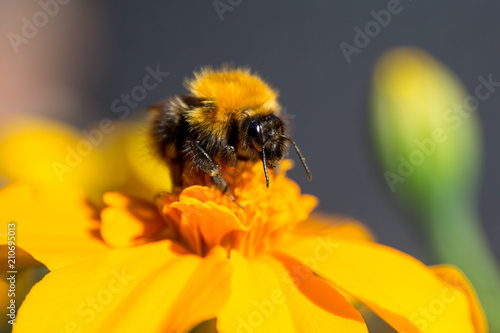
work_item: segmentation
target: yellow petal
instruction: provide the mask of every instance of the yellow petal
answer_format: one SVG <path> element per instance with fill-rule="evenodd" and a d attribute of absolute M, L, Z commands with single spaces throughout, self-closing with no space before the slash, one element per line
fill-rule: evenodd
<path fill-rule="evenodd" d="M 128 164 L 133 172 L 134 176 L 146 187 L 150 196 L 162 192 L 171 192 L 172 188 L 171 178 L 169 169 L 165 162 L 156 156 L 152 150 L 152 146 L 148 139 L 146 129 L 143 124 L 131 124 L 125 143 L 125 151 Z"/>
<path fill-rule="evenodd" d="M 298 225 L 294 231 L 295 234 L 312 235 L 318 235 L 331 234 L 336 236 L 337 238 L 349 240 L 358 240 L 373 241 L 374 237 L 366 227 L 362 223 L 351 218 L 340 216 L 334 216 L 323 213 L 313 213 L 306 221 Z"/>
<path fill-rule="evenodd" d="M 112 247 L 127 247 L 136 245 L 150 241 L 158 240 L 164 230 L 167 226 L 158 211 L 157 207 L 145 201 L 137 199 L 115 192 L 110 192 L 105 194 L 103 200 L 109 206 L 102 211 L 101 215 L 102 221 L 100 230 L 104 241 Z"/>
<path fill-rule="evenodd" d="M 0 221 L 2 221 L 2 229 L 0 233 L 0 244 L 7 244 L 8 238 L 8 224 L 14 222 L 16 231 L 16 245 L 30 254 L 37 260 L 44 264 L 51 270 L 94 256 L 108 248 L 99 238 L 97 214 L 96 210 L 87 203 L 83 194 L 79 189 L 63 188 L 47 185 L 33 185 L 13 184 L 0 189 Z"/>
<path fill-rule="evenodd" d="M 75 182 L 70 171 L 66 177 L 58 178 L 58 174 L 54 170 L 53 165 L 56 163 L 65 163 L 65 159 L 68 153 L 67 147 L 75 146 L 78 142 L 78 136 L 74 130 L 70 127 L 58 122 L 39 119 L 33 119 L 17 119 L 2 125 L 1 129 L 0 146 L 0 160 L 9 162 L 0 164 L 0 172 L 7 178 L 14 181 L 21 180 L 31 182 L 44 182 L 57 184 L 61 182 Z"/>
<path fill-rule="evenodd" d="M 185 332 L 200 322 L 212 318 L 228 297 L 232 269 L 224 250 L 217 248 L 205 258 L 187 254 L 180 248 L 169 241 L 161 241 L 136 247 L 111 250 L 95 258 L 51 272 L 38 284 L 32 290 L 20 309 L 15 330 L 16 333 L 30 332 L 58 332 L 77 331 L 98 333 L 127 332 Z"/>
<path fill-rule="evenodd" d="M 359 314 L 333 288 L 314 276 L 308 271 L 302 272 L 304 278 L 299 281 L 299 289 L 294 283 L 291 277 L 292 263 L 285 260 L 287 269 L 278 261 L 271 257 L 260 257 L 250 261 L 234 250 L 231 254 L 231 261 L 234 266 L 231 297 L 218 316 L 218 323 L 217 327 L 219 332 L 328 332 L 367 332 L 365 325 Z"/>
<path fill-rule="evenodd" d="M 278 276 L 282 276 L 282 281 L 291 288 L 285 289 L 287 299 L 296 298 L 298 303 L 304 307 L 303 309 L 292 307 L 290 309 L 297 312 L 292 315 L 298 317 L 305 312 L 310 312 L 312 316 L 308 316 L 307 320 L 302 320 L 296 325 L 299 327 L 298 331 L 310 331 L 314 332 L 331 331 L 334 327 L 334 331 L 355 332 L 367 332 L 367 328 L 361 315 L 340 293 L 329 284 L 316 276 L 308 267 L 291 257 L 277 253 L 274 257 L 280 261 L 283 267 L 275 267 L 279 272 Z M 299 301 L 298 295 L 303 295 L 316 306 L 330 313 L 328 314 L 322 311 L 312 311 L 311 303 Z"/>
<path fill-rule="evenodd" d="M 365 304 L 398 331 L 411 332 L 476 332 L 471 317 L 469 301 L 464 293 L 452 288 L 435 275 L 430 269 L 412 257 L 390 248 L 375 243 L 346 241 L 327 236 L 325 237 L 297 237 L 296 241 L 281 249 L 282 252 L 292 256 L 310 267 L 318 274 Z"/>
<path fill-rule="evenodd" d="M 11 325 L 7 322 L 14 318 L 12 311 L 17 311 L 25 297 L 28 293 L 33 285 L 41 278 L 45 268 L 31 268 L 22 270 L 17 269 L 15 276 L 14 286 L 11 286 L 11 280 L 6 280 L 12 275 L 5 272 L 1 272 L 0 285 L 0 314 L 2 318 L 6 318 L 0 324 L 0 332 L 10 332 Z M 15 303 L 11 303 L 13 299 Z"/>
<path fill-rule="evenodd" d="M 294 243 L 298 237 L 305 236 L 316 237 L 328 234 L 333 235 L 337 238 L 345 240 L 370 241 L 374 241 L 374 237 L 366 227 L 360 222 L 348 217 L 330 215 L 322 213 L 313 213 L 309 218 L 309 219 L 298 225 L 296 227 L 291 233 L 285 234 L 275 246 L 275 248 L 289 247 L 289 243 Z M 341 290 L 338 291 L 348 300 L 348 302 L 358 307 L 359 301 Z M 321 251 L 325 251 L 319 246 L 314 254 L 321 258 Z"/>
<path fill-rule="evenodd" d="M 471 313 L 473 322 L 477 333 L 484 333 L 488 331 L 486 318 L 478 299 L 476 293 L 467 277 L 456 267 L 449 265 L 439 265 L 430 267 L 438 277 L 442 279 L 446 284 L 453 288 L 463 291 L 469 299 L 469 303 L 471 307 Z"/>
<path fill-rule="evenodd" d="M 20 118 L 2 125 L 0 129 L 0 160 L 9 162 L 0 164 L 0 173 L 10 181 L 17 181 L 78 186 L 84 188 L 87 193 L 98 191 L 117 182 L 109 182 L 112 177 L 100 178 L 109 167 L 104 162 L 102 151 L 104 139 L 108 139 L 110 135 L 99 132 L 99 136 L 92 139 L 95 144 L 75 129 L 62 123 L 40 118 Z M 115 178 L 122 174 L 121 169 L 113 166 L 113 172 L 105 175 L 111 175 Z M 90 136 L 96 129 L 85 131 Z M 121 181 L 123 177 L 119 177 L 117 181 Z"/>

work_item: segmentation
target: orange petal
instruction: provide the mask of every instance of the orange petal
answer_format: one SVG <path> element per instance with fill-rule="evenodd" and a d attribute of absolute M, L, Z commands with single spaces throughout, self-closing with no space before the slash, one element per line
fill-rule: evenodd
<path fill-rule="evenodd" d="M 247 259 L 236 251 L 231 251 L 231 261 L 234 266 L 234 272 L 232 280 L 232 291 L 230 299 L 219 314 L 217 327 L 219 332 L 334 332 L 368 332 L 359 313 L 336 292 L 334 288 L 312 275 L 310 271 L 300 272 L 306 277 L 298 283 L 299 289 L 290 277 L 291 261 L 284 260 L 286 268 L 277 260 L 267 256 L 252 260 Z"/>
<path fill-rule="evenodd" d="M 191 192 L 196 192 L 207 191 L 202 187 L 197 186 L 186 189 L 180 196 L 179 201 L 171 204 L 170 207 L 179 210 L 182 216 L 180 228 L 180 233 L 194 251 L 199 254 L 204 254 L 204 248 L 209 249 L 215 246 L 220 245 L 224 246 L 223 239 L 234 231 L 246 229 L 232 211 L 225 206 L 217 204 L 211 201 L 203 202 L 195 198 L 196 193 L 191 194 Z M 184 192 L 190 191 L 189 195 Z"/>
<path fill-rule="evenodd" d="M 296 241 L 296 237 L 305 236 L 322 236 L 326 234 L 335 235 L 336 238 L 347 240 L 370 241 L 374 241 L 374 237 L 366 227 L 360 222 L 348 217 L 339 216 L 322 213 L 313 213 L 309 218 L 309 219 L 298 225 L 296 227 L 291 233 L 285 234 L 275 247 L 278 248 L 288 247 L 288 243 L 292 243 Z M 350 295 L 340 290 L 338 291 L 352 304 L 357 306 L 359 302 Z M 321 246 L 315 250 L 317 251 L 322 251 Z M 318 252 L 317 255 L 321 256 L 322 255 Z"/>
<path fill-rule="evenodd" d="M 108 249 L 99 237 L 97 214 L 96 210 L 87 203 L 83 194 L 80 190 L 68 188 L 60 188 L 48 185 L 33 185 L 13 184 L 0 189 L 0 219 L 3 225 L 0 235 L 0 244 L 7 244 L 7 223 L 16 222 L 16 244 L 46 266 L 51 270 L 91 257 Z"/>
<path fill-rule="evenodd" d="M 51 272 L 38 284 L 32 290 L 19 310 L 15 332 L 60 332 L 79 331 L 99 333 L 126 332 L 185 332 L 201 322 L 214 317 L 229 295 L 230 279 L 232 271 L 231 265 L 226 258 L 226 252 L 218 248 L 204 258 L 188 254 L 170 241 L 161 241 L 136 247 L 111 250 L 95 258 Z"/>
<path fill-rule="evenodd" d="M 457 289 L 465 293 L 469 299 L 469 303 L 471 307 L 471 313 L 473 322 L 477 333 L 484 333 L 488 331 L 487 322 L 480 303 L 477 297 L 476 293 L 467 277 L 456 267 L 449 265 L 430 266 L 436 275 L 452 288 Z"/>
<path fill-rule="evenodd" d="M 101 226 L 101 234 L 105 242 L 112 247 L 127 247 L 136 245 L 150 241 L 157 240 L 162 236 L 162 231 L 167 227 L 158 211 L 157 207 L 143 200 L 137 199 L 118 193 L 114 193 L 110 192 L 105 194 L 103 198 L 108 207 L 103 210 L 101 214 L 102 221 Z"/>
<path fill-rule="evenodd" d="M 313 269 L 318 274 L 364 303 L 398 331 L 411 332 L 476 332 L 471 317 L 469 300 L 465 294 L 452 289 L 449 285 L 440 279 L 427 267 L 412 257 L 390 248 L 378 244 L 367 242 L 343 241 L 329 236 L 319 237 L 305 237 L 299 237 L 287 247 L 281 248 L 282 252 L 294 257 Z"/>
<path fill-rule="evenodd" d="M 345 297 L 325 281 L 317 277 L 308 267 L 291 257 L 281 254 L 276 254 L 274 257 L 279 260 L 286 270 L 286 275 L 284 272 L 280 272 L 283 281 L 291 287 L 296 287 L 298 291 L 317 306 L 328 312 L 337 318 L 333 321 L 327 316 L 326 320 L 321 318 L 308 318 L 310 323 L 300 322 L 304 327 L 298 331 L 307 331 L 315 325 L 318 325 L 318 330 L 310 330 L 318 333 L 320 327 L 317 322 L 323 323 L 329 321 L 336 324 L 336 331 L 355 332 L 366 332 L 367 330 L 363 319 L 360 313 L 347 301 Z M 329 331 L 332 327 L 328 325 L 324 327 Z M 297 309 L 297 316 L 301 311 Z"/>

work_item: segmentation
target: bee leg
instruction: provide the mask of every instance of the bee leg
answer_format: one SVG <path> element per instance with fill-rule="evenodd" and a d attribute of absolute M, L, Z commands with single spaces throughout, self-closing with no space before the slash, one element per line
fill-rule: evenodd
<path fill-rule="evenodd" d="M 213 182 L 220 191 L 228 195 L 229 198 L 237 205 L 241 208 L 244 209 L 244 207 L 239 204 L 236 200 L 236 199 L 232 194 L 228 187 L 226 182 L 223 178 L 220 173 L 219 173 L 214 176 L 212 176 L 212 180 Z"/>
<path fill-rule="evenodd" d="M 235 148 L 234 146 L 227 145 L 226 148 L 226 155 L 228 160 L 230 155 L 232 158 L 232 162 L 235 167 L 237 166 L 237 157 L 236 153 Z"/>
<path fill-rule="evenodd" d="M 204 172 L 208 174 L 211 177 L 214 184 L 220 191 L 228 195 L 230 199 L 234 202 L 241 208 L 244 208 L 237 203 L 235 198 L 230 191 L 226 181 L 225 181 L 220 172 L 221 168 L 206 152 L 200 145 L 198 141 L 193 141 L 193 145 L 196 151 L 192 151 L 193 156 L 195 164 Z"/>

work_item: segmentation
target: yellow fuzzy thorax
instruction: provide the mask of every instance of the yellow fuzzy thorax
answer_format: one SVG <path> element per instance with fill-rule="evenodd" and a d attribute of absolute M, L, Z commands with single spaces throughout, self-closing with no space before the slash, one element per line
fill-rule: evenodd
<path fill-rule="evenodd" d="M 211 68 L 204 68 L 199 72 L 195 73 L 195 78 L 186 81 L 186 86 L 192 94 L 194 96 L 213 102 L 218 112 L 222 113 L 231 112 L 243 111 L 247 109 L 252 109 L 261 111 L 278 111 L 280 107 L 277 101 L 278 93 L 274 90 L 258 76 L 252 73 L 247 69 L 232 69 L 224 68 L 220 70 L 215 70 Z"/>

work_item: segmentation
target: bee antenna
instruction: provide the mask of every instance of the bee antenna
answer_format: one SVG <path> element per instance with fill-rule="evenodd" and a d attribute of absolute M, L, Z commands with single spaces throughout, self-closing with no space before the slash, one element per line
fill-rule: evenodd
<path fill-rule="evenodd" d="M 266 162 L 265 151 L 265 147 L 269 141 L 269 139 L 262 145 L 262 149 L 260 153 L 263 162 L 263 166 L 266 180 L 266 186 L 269 187 L 269 180 L 267 168 Z"/>
<path fill-rule="evenodd" d="M 312 178 L 310 171 L 305 161 L 305 158 L 304 158 L 295 142 L 293 140 L 289 138 L 284 135 L 280 135 L 281 137 L 290 142 L 295 149 L 307 174 L 308 180 L 311 180 Z"/>

